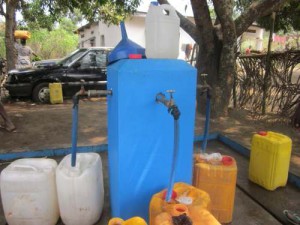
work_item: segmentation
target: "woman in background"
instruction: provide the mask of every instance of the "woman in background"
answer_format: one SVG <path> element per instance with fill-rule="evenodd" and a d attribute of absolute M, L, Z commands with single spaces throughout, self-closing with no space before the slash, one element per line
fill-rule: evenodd
<path fill-rule="evenodd" d="M 17 45 L 15 46 L 17 50 L 18 56 L 16 68 L 18 69 L 31 67 L 31 55 L 33 55 L 37 56 L 29 46 L 26 46 L 26 39 L 21 39 L 21 45 Z"/>

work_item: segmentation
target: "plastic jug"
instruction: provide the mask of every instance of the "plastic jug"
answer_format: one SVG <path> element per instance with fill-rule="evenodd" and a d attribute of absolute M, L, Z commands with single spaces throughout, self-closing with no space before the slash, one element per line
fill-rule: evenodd
<path fill-rule="evenodd" d="M 1 195 L 5 218 L 9 225 L 55 225 L 59 218 L 59 213 L 56 188 L 55 176 L 55 172 L 57 165 L 56 161 L 49 159 L 41 158 L 43 159 L 25 159 L 27 158 L 14 161 L 1 172 Z"/>
<path fill-rule="evenodd" d="M 190 185 L 184 183 L 178 182 L 180 183 L 175 183 L 173 191 L 172 199 L 169 203 L 165 201 L 166 189 L 154 195 L 151 200 L 149 210 L 150 225 L 170 225 L 177 224 L 176 221 L 186 221 L 186 224 L 201 225 L 219 225 L 220 223 L 209 213 L 210 205 L 210 199 L 209 195 L 205 192 Z"/>
<path fill-rule="evenodd" d="M 269 131 L 267 132 L 260 132 L 254 135 L 252 139 L 251 151 L 249 169 L 249 179 L 253 182 L 263 187 L 268 190 L 273 190 L 281 186 L 285 186 L 287 182 L 288 176 L 289 168 L 292 146 L 292 142 L 290 138 L 282 134 L 277 133 Z"/>
<path fill-rule="evenodd" d="M 133 217 L 125 221 L 123 219 L 119 218 L 113 218 L 109 221 L 108 225 L 147 225 L 147 224 L 144 219 L 143 219 L 140 217 Z"/>
<path fill-rule="evenodd" d="M 179 48 L 180 26 L 180 20 L 176 13 L 175 9 L 171 6 L 166 4 L 158 5 L 150 4 L 148 12 L 146 16 L 145 22 L 146 48 L 146 58 L 177 58 L 179 53 Z"/>
<path fill-rule="evenodd" d="M 193 185 L 198 188 L 206 192 L 210 195 L 211 199 L 211 213 L 217 218 L 219 222 L 224 223 L 228 223 L 232 221 L 232 217 L 234 205 L 235 191 L 236 187 L 237 169 L 236 163 L 233 157 L 227 156 L 221 156 L 220 161 L 216 160 L 219 157 L 208 157 L 206 161 L 198 155 L 195 158 L 194 170 L 193 179 Z"/>
<path fill-rule="evenodd" d="M 71 167 L 71 155 L 65 156 L 58 166 L 56 172 L 57 189 L 60 213 L 62 220 L 65 225 L 92 225 L 98 221 L 102 212 L 104 201 L 104 190 L 103 183 L 102 164 L 100 155 L 96 153 L 78 153 L 77 158 L 76 167 Z"/>
<path fill-rule="evenodd" d="M 49 83 L 50 96 L 50 100 L 51 104 L 56 104 L 63 103 L 63 97 L 62 88 L 62 84 L 60 83 Z"/>

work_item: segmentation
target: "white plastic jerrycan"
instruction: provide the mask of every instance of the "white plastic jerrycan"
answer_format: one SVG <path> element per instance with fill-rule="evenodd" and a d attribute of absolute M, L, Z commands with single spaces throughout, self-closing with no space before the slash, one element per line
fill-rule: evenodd
<path fill-rule="evenodd" d="M 78 153 L 76 157 L 77 158 L 75 167 L 71 167 L 71 155 L 65 156 L 58 166 L 56 173 L 57 189 L 59 202 L 59 206 L 61 218 L 65 225 L 91 225 L 96 223 L 99 219 L 102 212 L 104 201 L 104 190 L 102 168 L 102 163 L 100 155 L 96 153 Z"/>
<path fill-rule="evenodd" d="M 177 14 L 175 9 L 171 6 L 166 4 L 158 5 L 150 4 L 148 12 L 146 16 L 145 24 L 146 44 L 146 58 L 177 58 L 179 53 L 180 24 L 180 20 Z"/>
<path fill-rule="evenodd" d="M 55 173 L 57 165 L 56 161 L 52 159 L 40 158 L 39 159 L 35 158 L 30 159 L 25 158 L 14 161 L 1 172 L 1 195 L 5 218 L 9 225 L 55 225 L 59 218 L 59 212 L 56 188 Z"/>

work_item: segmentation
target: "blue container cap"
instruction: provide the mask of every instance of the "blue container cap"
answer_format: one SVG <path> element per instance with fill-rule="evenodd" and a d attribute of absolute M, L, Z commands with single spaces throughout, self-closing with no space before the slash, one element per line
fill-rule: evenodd
<path fill-rule="evenodd" d="M 109 64 L 121 59 L 126 59 L 130 58 L 131 55 L 138 55 L 142 56 L 139 58 L 145 58 L 145 48 L 142 47 L 136 43 L 128 39 L 126 29 L 123 21 L 120 24 L 121 29 L 122 39 L 114 49 L 109 55 L 108 58 L 108 62 Z"/>
<path fill-rule="evenodd" d="M 151 1 L 151 3 L 149 4 L 156 6 L 158 6 L 158 2 L 156 1 Z"/>

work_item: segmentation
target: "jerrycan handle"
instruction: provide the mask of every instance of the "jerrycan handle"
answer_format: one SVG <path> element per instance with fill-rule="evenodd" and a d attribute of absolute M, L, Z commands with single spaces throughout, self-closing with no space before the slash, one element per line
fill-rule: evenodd
<path fill-rule="evenodd" d="M 36 172 L 37 171 L 39 170 L 35 167 L 30 165 L 13 165 L 11 166 L 15 169 L 29 169 Z"/>
<path fill-rule="evenodd" d="M 164 10 L 170 12 L 167 14 L 162 13 L 164 14 L 162 15 L 169 16 L 177 16 L 176 11 L 173 6 L 172 6 L 168 4 L 163 4 L 158 7 L 161 7 L 162 11 Z"/>
<path fill-rule="evenodd" d="M 124 220 L 120 218 L 115 217 L 115 218 L 110 219 L 108 225 L 122 225 L 124 222 Z"/>

